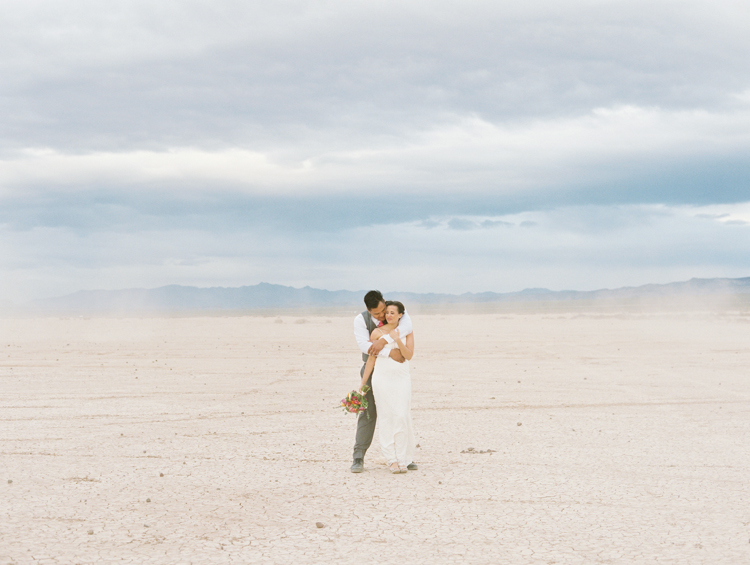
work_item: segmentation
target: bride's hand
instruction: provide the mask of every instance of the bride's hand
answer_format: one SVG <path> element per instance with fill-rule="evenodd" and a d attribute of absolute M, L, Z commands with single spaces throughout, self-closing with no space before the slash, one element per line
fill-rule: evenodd
<path fill-rule="evenodd" d="M 399 332 L 398 328 L 396 328 L 390 332 L 389 335 L 392 339 L 397 340 L 400 338 Z"/>

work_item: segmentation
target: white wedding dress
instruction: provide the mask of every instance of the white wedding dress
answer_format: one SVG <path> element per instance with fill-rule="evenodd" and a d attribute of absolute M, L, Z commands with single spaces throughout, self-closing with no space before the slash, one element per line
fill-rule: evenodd
<path fill-rule="evenodd" d="M 411 411 L 411 381 L 409 369 L 409 361 L 398 363 L 389 357 L 378 356 L 372 375 L 372 387 L 376 405 L 377 415 L 378 437 L 382 453 L 389 465 L 395 461 L 402 465 L 412 464 L 416 444 L 412 426 Z M 386 346 L 391 349 L 399 347 L 394 343 Z"/>

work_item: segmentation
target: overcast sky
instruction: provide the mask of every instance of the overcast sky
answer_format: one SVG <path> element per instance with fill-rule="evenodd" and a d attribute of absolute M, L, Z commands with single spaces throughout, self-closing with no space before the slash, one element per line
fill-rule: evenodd
<path fill-rule="evenodd" d="M 707 277 L 750 277 L 750 3 L 746 1 L 470 1 L 144 1 L 0 0 L 0 300 L 17 302 L 84 289 L 150 287 L 165 285 L 238 286 L 264 282 L 331 289 L 368 289 L 426 292 L 513 291 L 529 287 L 588 290 Z"/>

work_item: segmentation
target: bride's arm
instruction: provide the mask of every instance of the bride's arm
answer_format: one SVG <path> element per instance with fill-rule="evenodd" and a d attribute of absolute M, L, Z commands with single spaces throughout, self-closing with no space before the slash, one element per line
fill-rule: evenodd
<path fill-rule="evenodd" d="M 376 356 L 369 356 L 369 357 L 366 363 L 363 375 L 359 389 L 361 391 L 366 384 L 374 368 L 374 365 L 376 360 Z"/>
<path fill-rule="evenodd" d="M 407 361 L 413 358 L 414 345 L 414 341 L 413 332 L 408 335 L 402 340 L 396 331 L 394 338 L 397 344 L 401 353 Z"/>

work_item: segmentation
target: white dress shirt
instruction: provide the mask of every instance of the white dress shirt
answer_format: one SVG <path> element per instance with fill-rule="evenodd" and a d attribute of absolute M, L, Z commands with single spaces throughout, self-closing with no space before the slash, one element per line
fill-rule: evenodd
<path fill-rule="evenodd" d="M 360 313 L 354 318 L 354 334 L 358 345 L 363 354 L 367 354 L 372 344 L 370 340 L 370 333 L 367 328 L 363 315 Z M 402 339 L 413 331 L 412 322 L 406 310 L 399 321 L 398 330 Z M 384 348 L 377 356 L 389 357 L 390 352 L 390 348 Z M 393 341 L 390 337 L 386 337 L 386 341 L 390 343 Z"/>

